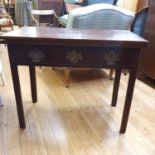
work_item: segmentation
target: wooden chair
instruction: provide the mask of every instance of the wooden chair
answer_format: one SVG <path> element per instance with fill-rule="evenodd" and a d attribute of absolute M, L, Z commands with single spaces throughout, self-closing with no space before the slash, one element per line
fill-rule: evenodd
<path fill-rule="evenodd" d="M 45 10 L 37 9 L 33 9 L 31 2 L 32 4 L 31 0 L 28 4 L 28 6 L 30 13 L 32 19 L 35 25 L 36 26 L 38 27 L 43 26 L 47 26 L 56 25 L 56 19 L 58 19 L 58 18 L 54 10 L 55 9 Z M 45 20 L 47 18 L 45 17 L 50 17 L 50 21 L 45 21 L 47 20 L 43 21 L 39 19 L 42 17 L 44 17 Z"/>
<path fill-rule="evenodd" d="M 55 10 L 33 10 L 32 8 L 31 12 L 31 16 L 33 20 L 34 21 L 36 26 L 39 27 L 42 25 L 46 26 L 51 25 L 53 24 L 49 23 L 41 23 L 39 19 L 41 15 L 42 16 L 51 16 L 51 22 L 53 17 L 53 16 L 57 18 L 58 18 L 54 11 Z"/>
<path fill-rule="evenodd" d="M 134 14 L 130 11 L 125 10 L 118 7 L 110 4 L 100 3 L 101 4 L 96 4 L 85 7 L 78 8 L 73 10 L 69 13 L 69 16 L 68 21 L 66 27 L 69 28 L 91 29 L 97 29 L 108 30 L 106 29 L 115 30 L 128 30 L 130 27 L 134 19 Z M 65 68 L 66 85 L 68 88 L 70 81 L 70 74 L 71 68 Z M 75 56 L 77 55 L 72 55 Z"/>

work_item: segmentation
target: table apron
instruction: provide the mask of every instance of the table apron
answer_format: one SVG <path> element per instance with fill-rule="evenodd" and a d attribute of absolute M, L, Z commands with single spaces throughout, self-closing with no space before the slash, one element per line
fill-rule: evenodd
<path fill-rule="evenodd" d="M 19 65 L 31 65 L 38 66 L 42 65 L 47 66 L 71 67 L 82 67 L 103 68 L 114 68 L 119 67 L 127 69 L 132 67 L 136 62 L 137 60 L 137 56 L 139 56 L 140 49 L 134 48 L 126 48 L 102 47 L 104 48 L 98 47 L 70 47 L 66 46 L 62 47 L 49 46 L 37 45 L 14 45 L 10 44 L 12 45 L 8 45 L 8 48 L 10 60 L 11 63 Z"/>

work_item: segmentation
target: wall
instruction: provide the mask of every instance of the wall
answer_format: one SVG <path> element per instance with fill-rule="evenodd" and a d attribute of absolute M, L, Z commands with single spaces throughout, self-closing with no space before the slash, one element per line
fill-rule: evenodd
<path fill-rule="evenodd" d="M 123 8 L 130 10 L 134 12 L 136 12 L 138 0 L 118 0 L 118 5 Z"/>

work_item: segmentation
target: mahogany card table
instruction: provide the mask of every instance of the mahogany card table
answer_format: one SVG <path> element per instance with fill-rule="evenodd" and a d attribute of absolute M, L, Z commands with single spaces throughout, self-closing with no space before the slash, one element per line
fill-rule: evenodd
<path fill-rule="evenodd" d="M 138 60 L 140 54 L 141 48 L 148 46 L 148 41 L 129 31 L 125 30 L 102 30 L 78 29 L 56 28 L 51 28 L 23 27 L 23 28 L 7 33 L 1 36 L 0 37 L 1 42 L 6 43 L 8 48 L 9 59 L 10 63 L 13 82 L 15 96 L 20 127 L 25 129 L 25 120 L 21 90 L 18 72 L 18 66 L 20 65 L 29 66 L 31 86 L 32 100 L 33 102 L 37 102 L 37 96 L 36 79 L 35 66 L 69 67 L 98 68 L 102 68 L 115 69 L 115 78 L 113 90 L 111 106 L 116 106 L 119 87 L 121 72 L 122 69 L 127 69 L 129 72 L 129 77 L 125 100 L 124 107 L 120 129 L 120 133 L 125 133 L 127 125 L 129 113 L 131 105 L 134 88 L 135 83 Z"/>

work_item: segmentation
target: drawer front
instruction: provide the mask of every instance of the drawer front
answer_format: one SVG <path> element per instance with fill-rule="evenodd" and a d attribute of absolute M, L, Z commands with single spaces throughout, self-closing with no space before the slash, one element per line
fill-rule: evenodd
<path fill-rule="evenodd" d="M 17 46 L 10 45 L 9 48 L 9 55 L 11 58 L 12 62 L 17 64 L 20 65 L 39 65 L 50 66 L 71 67 L 91 67 L 104 68 L 102 67 L 113 68 L 118 66 L 120 65 L 125 67 L 123 68 L 129 68 L 134 64 L 135 58 L 139 53 L 137 49 L 132 49 L 106 48 L 89 48 L 69 47 L 60 47 L 40 46 L 26 46 L 26 45 L 15 47 Z"/>

